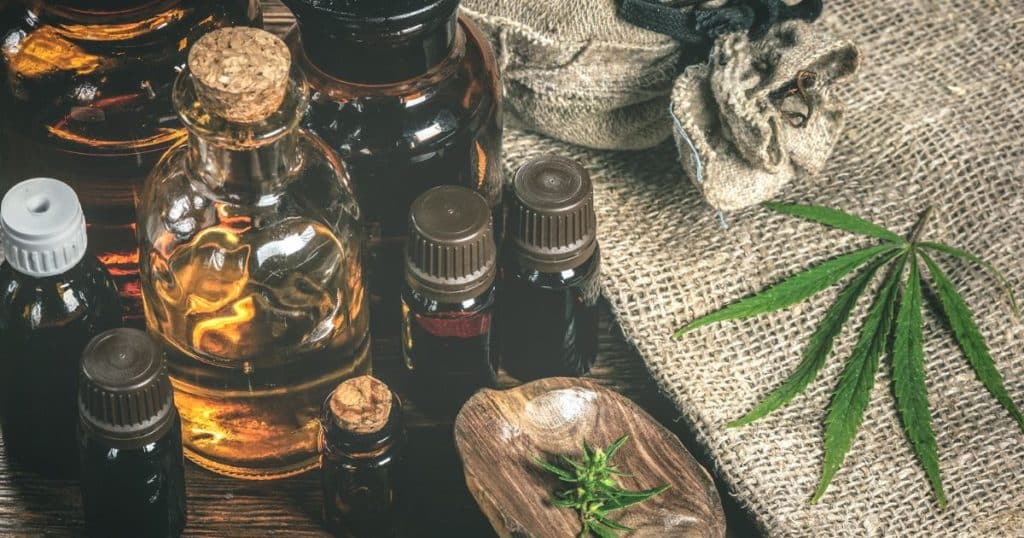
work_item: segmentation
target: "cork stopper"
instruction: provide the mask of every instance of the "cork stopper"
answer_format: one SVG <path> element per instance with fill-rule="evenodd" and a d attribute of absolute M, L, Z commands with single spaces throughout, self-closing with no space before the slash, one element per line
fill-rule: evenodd
<path fill-rule="evenodd" d="M 290 52 L 284 42 L 272 34 L 263 30 L 247 27 L 232 27 L 217 30 L 206 34 L 193 45 L 188 58 L 188 66 L 193 78 L 197 95 L 204 108 L 211 114 L 235 123 L 254 123 L 265 119 L 277 110 L 283 101 L 288 87 L 291 62 Z"/>
<path fill-rule="evenodd" d="M 369 434 L 381 431 L 387 424 L 392 411 L 393 394 L 386 384 L 371 376 L 361 376 L 346 381 L 339 385 L 333 393 L 329 401 L 330 412 L 336 425 L 345 432 L 357 434 Z"/>

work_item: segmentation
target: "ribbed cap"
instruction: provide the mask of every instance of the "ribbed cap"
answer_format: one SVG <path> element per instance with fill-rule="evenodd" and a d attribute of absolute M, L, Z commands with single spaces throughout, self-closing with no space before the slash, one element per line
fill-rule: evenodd
<path fill-rule="evenodd" d="M 413 288 L 436 300 L 458 302 L 478 296 L 493 284 L 496 272 L 496 249 L 493 234 L 491 211 L 485 199 L 477 193 L 465 187 L 448 185 L 433 188 L 416 199 L 412 205 L 410 215 L 409 236 L 407 241 L 405 271 L 407 283 Z"/>
<path fill-rule="evenodd" d="M 117 448 L 137 448 L 157 440 L 169 430 L 178 414 L 173 403 L 173 392 L 163 354 L 146 333 L 133 329 L 122 328 L 101 333 L 90 342 L 83 352 L 79 385 L 79 408 L 82 427 L 93 437 L 101 439 Z"/>
<path fill-rule="evenodd" d="M 412 27 L 446 20 L 452 16 L 459 4 L 459 0 L 284 0 L 285 4 L 300 18 L 327 18 L 352 33 L 377 32 L 392 30 L 404 30 Z"/>
<path fill-rule="evenodd" d="M 10 189 L 0 204 L 0 237 L 7 262 L 18 272 L 34 277 L 46 277 L 58 275 L 72 268 L 84 257 L 87 244 L 86 225 L 82 208 L 76 194 L 70 186 L 53 178 L 35 178 L 23 181 Z"/>
<path fill-rule="evenodd" d="M 596 235 L 597 231 L 591 180 L 586 170 L 573 160 L 557 156 L 544 156 L 532 160 L 519 169 L 513 181 L 513 193 L 509 211 L 510 239 L 523 262 L 539 271 L 550 272 L 573 268 L 590 258 L 597 246 Z"/>

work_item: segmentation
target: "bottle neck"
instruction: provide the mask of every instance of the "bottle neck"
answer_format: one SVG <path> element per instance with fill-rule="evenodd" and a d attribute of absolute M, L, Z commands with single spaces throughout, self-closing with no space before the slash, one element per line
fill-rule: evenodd
<path fill-rule="evenodd" d="M 193 177 L 199 178 L 213 193 L 237 203 L 256 203 L 279 192 L 283 184 L 299 163 L 297 147 L 297 132 L 291 131 L 274 140 L 250 147 L 227 146 L 190 132 L 188 165 Z"/>
<path fill-rule="evenodd" d="M 335 28 L 325 22 L 305 23 L 300 18 L 299 27 L 303 52 L 309 61 L 326 75 L 348 82 L 364 84 L 387 84 L 412 79 L 426 73 L 446 59 L 456 44 L 456 35 L 459 30 L 456 12 L 442 21 L 421 24 L 398 32 L 378 33 L 357 33 L 345 28 Z"/>

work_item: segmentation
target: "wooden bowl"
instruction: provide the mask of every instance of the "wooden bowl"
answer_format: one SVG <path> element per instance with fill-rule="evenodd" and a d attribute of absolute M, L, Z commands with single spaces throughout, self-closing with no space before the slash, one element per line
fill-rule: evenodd
<path fill-rule="evenodd" d="M 634 476 L 619 479 L 624 489 L 639 490 L 670 484 L 670 490 L 641 504 L 611 514 L 611 519 L 636 530 L 623 535 L 633 537 L 696 537 L 719 538 L 725 537 L 725 518 L 713 481 L 707 471 L 698 464 L 677 438 L 632 401 L 587 379 L 548 378 L 503 391 L 484 390 L 477 393 L 463 406 L 455 422 L 455 440 L 463 464 L 467 486 L 499 536 L 566 538 L 578 535 L 582 527 L 574 510 L 552 506 L 548 501 L 556 489 L 563 489 L 565 484 L 539 467 L 533 458 L 563 455 L 579 459 L 584 439 L 597 448 L 605 448 L 625 433 L 631 437 L 612 460 L 619 469 Z"/>

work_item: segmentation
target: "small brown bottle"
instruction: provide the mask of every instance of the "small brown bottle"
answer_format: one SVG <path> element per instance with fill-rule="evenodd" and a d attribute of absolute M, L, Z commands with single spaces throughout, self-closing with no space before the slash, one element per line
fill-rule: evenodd
<path fill-rule="evenodd" d="M 81 470 L 81 490 L 87 530 L 94 537 L 133 537 L 174 538 L 180 535 L 186 523 L 185 483 L 180 420 L 174 404 L 172 387 L 163 354 L 145 333 L 134 329 L 115 329 L 101 334 L 92 340 L 83 352 L 78 394 Z"/>
<path fill-rule="evenodd" d="M 400 271 L 409 207 L 418 196 L 432 187 L 445 184 L 461 185 L 479 192 L 492 208 L 499 234 L 501 230 L 501 89 L 495 56 L 485 37 L 473 23 L 458 14 L 459 0 L 352 1 L 348 0 L 284 0 L 298 18 L 298 30 L 289 37 L 297 63 L 306 74 L 314 93 L 306 123 L 342 156 L 351 173 L 368 230 L 370 260 L 368 272 L 376 325 L 386 327 L 395 319 L 402 276 Z"/>
<path fill-rule="evenodd" d="M 522 380 L 559 376 L 578 376 L 588 373 L 597 356 L 600 257 L 591 181 L 586 171 L 575 161 L 563 157 L 550 156 L 533 159 L 518 171 L 513 182 L 509 213 L 509 232 L 503 255 L 501 278 L 502 359 L 504 368 L 512 375 Z"/>
<path fill-rule="evenodd" d="M 455 412 L 477 389 L 495 386 L 497 365 L 497 331 L 495 325 L 495 281 L 497 265 L 491 215 L 484 198 L 468 189 L 457 186 L 441 186 L 427 191 L 414 202 L 409 217 L 410 236 L 406 246 L 405 285 L 403 292 L 403 351 L 407 366 L 412 374 L 412 389 L 417 405 L 429 410 Z"/>
<path fill-rule="evenodd" d="M 322 420 L 321 455 L 321 477 L 323 497 L 323 517 L 328 530 L 338 537 L 391 537 L 397 534 L 400 522 L 401 490 L 404 484 L 403 449 L 405 438 L 400 401 L 384 383 L 370 376 L 361 376 L 340 384 L 325 402 Z"/>

